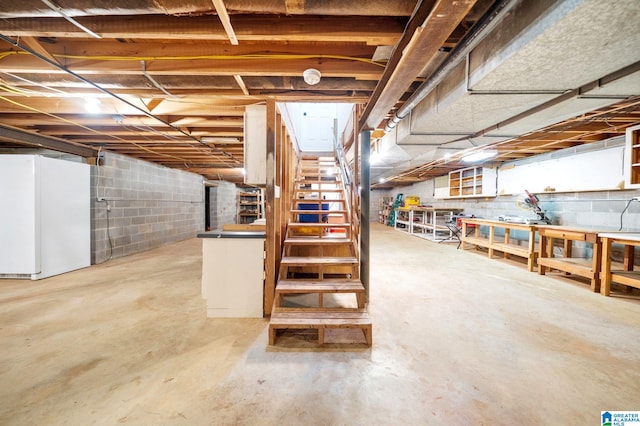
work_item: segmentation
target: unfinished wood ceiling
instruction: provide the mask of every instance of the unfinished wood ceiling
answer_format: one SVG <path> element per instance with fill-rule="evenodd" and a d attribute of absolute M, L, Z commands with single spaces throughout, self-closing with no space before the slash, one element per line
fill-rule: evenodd
<path fill-rule="evenodd" d="M 0 9 L 0 147 L 38 146 L 90 157 L 102 149 L 201 174 L 207 178 L 242 182 L 243 159 L 243 115 L 245 106 L 266 101 L 345 102 L 366 105 L 361 125 L 374 128 L 382 125 L 491 9 L 508 1 L 480 0 L 246 0 L 3 0 Z M 396 177 L 397 184 L 422 180 L 447 168 L 442 165 L 426 164 Z M 528 155 L 545 150 L 537 143 L 534 149 L 524 141 L 515 141 L 518 155 Z M 304 83 L 303 72 L 311 67 L 320 71 L 323 78 L 315 85 Z M 592 121 L 588 123 L 589 140 L 595 139 Z M 572 140 L 587 140 L 574 132 L 567 137 Z M 545 146 L 565 146 L 556 138 Z M 594 132 L 609 135 L 611 128 Z M 514 151 L 505 143 L 505 152 Z"/>
<path fill-rule="evenodd" d="M 3 126 L 0 137 L 7 147 L 19 144 L 37 145 L 87 155 L 85 148 L 103 149 L 198 173 L 210 179 L 242 180 L 243 150 L 243 115 L 245 106 L 273 98 L 284 101 L 367 103 L 384 73 L 387 57 L 375 55 L 399 43 L 414 11 L 424 18 L 438 2 L 368 0 L 313 1 L 297 0 L 106 0 L 98 2 L 87 0 L 4 0 L 0 12 L 0 121 Z M 436 5 L 445 29 L 434 50 L 451 48 L 492 2 L 467 0 Z M 310 67 L 320 71 L 323 79 L 316 85 L 305 84 L 302 73 Z M 393 101 L 391 106 L 421 78 L 413 74 Z M 36 133 L 26 135 L 18 130 Z"/>

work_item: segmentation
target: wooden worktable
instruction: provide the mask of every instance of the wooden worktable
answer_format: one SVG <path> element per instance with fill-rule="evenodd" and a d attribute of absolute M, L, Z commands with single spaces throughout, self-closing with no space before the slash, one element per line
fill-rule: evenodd
<path fill-rule="evenodd" d="M 571 227 L 548 225 L 537 225 L 540 240 L 539 245 L 539 252 L 537 260 L 539 274 L 543 275 L 550 269 L 555 269 L 569 274 L 573 274 L 590 279 L 592 291 L 596 292 L 600 291 L 600 287 L 601 249 L 600 239 L 598 237 L 598 231 Z M 573 257 L 573 241 L 589 243 L 592 245 L 593 253 L 591 258 L 577 258 Z M 553 252 L 554 240 L 563 240 L 563 257 L 555 257 Z"/>
<path fill-rule="evenodd" d="M 537 254 L 535 248 L 535 236 L 537 225 L 532 225 L 494 220 L 471 218 L 462 218 L 461 247 L 463 250 L 469 246 L 484 247 L 488 249 L 488 255 L 491 259 L 494 255 L 494 251 L 499 251 L 503 253 L 504 258 L 508 258 L 510 254 L 525 258 L 527 261 L 527 269 L 532 272 Z M 526 246 L 522 245 L 513 244 L 510 234 L 512 230 L 518 230 L 525 231 L 528 236 L 528 242 Z M 480 226 L 485 226 L 489 228 L 489 232 L 488 237 L 481 237 L 480 232 Z M 495 234 L 495 228 L 504 229 L 504 237 L 501 241 Z M 468 232 L 473 226 L 475 228 L 473 234 Z"/>
<path fill-rule="evenodd" d="M 636 288 L 640 288 L 640 271 L 634 271 L 634 261 L 635 247 L 640 246 L 640 233 L 599 233 L 598 235 L 601 240 L 602 246 L 601 294 L 605 296 L 609 296 L 612 282 L 614 282 Z M 612 270 L 611 261 L 612 243 L 622 244 L 624 247 L 624 261 L 622 270 Z"/>

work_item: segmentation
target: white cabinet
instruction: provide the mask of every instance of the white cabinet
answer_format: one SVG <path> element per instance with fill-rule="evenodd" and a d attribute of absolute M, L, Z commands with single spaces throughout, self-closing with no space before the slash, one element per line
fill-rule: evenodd
<path fill-rule="evenodd" d="M 263 318 L 264 261 L 265 256 L 264 247 L 264 234 L 247 237 L 242 235 L 248 232 L 235 233 L 238 237 L 234 239 L 234 233 L 225 233 L 212 232 L 199 235 L 203 240 L 202 285 L 202 296 L 206 300 L 207 312 L 207 317 L 246 318 Z"/>
<path fill-rule="evenodd" d="M 492 196 L 496 196 L 496 169 L 483 167 L 471 167 L 449 172 L 449 198 L 477 197 Z"/>
<path fill-rule="evenodd" d="M 244 183 L 250 185 L 257 185 L 262 186 L 266 185 L 266 150 L 267 120 L 266 105 L 249 105 L 245 107 L 244 124 L 244 164 L 245 172 Z"/>
<path fill-rule="evenodd" d="M 626 153 L 625 176 L 625 188 L 640 188 L 640 124 L 626 129 Z"/>

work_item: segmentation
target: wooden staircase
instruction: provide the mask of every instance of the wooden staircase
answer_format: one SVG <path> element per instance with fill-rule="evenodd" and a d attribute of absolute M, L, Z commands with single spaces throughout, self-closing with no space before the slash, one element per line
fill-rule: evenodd
<path fill-rule="evenodd" d="M 372 324 L 365 307 L 365 289 L 359 277 L 358 234 L 352 222 L 344 185 L 339 174 L 331 175 L 326 173 L 327 169 L 338 170 L 334 157 L 302 158 L 298 165 L 280 265 L 269 329 L 269 345 L 275 345 L 286 340 L 286 344 L 296 346 L 301 342 L 308 346 L 310 342 L 315 342 L 318 346 L 345 345 L 372 346 Z"/>

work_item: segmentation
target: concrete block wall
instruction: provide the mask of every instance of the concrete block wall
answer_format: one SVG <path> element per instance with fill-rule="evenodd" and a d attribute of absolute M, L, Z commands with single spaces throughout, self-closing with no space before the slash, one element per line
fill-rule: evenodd
<path fill-rule="evenodd" d="M 100 263 L 110 258 L 115 258 L 135 253 L 196 236 L 199 231 L 204 231 L 205 221 L 204 185 L 202 176 L 161 166 L 124 156 L 106 152 L 104 165 L 92 167 L 91 186 L 92 208 L 92 263 Z"/>
<path fill-rule="evenodd" d="M 221 229 L 224 224 L 237 223 L 237 196 L 239 189 L 235 184 L 223 181 L 218 181 L 215 186 L 209 188 L 210 204 L 210 225 L 212 230 Z"/>

